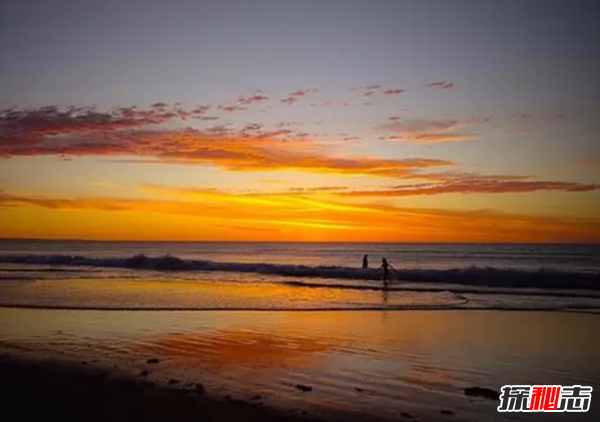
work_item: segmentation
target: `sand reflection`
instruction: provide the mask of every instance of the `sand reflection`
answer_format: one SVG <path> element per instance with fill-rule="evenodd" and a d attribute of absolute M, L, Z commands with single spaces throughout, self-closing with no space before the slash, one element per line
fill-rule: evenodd
<path fill-rule="evenodd" d="M 471 402 L 463 401 L 462 388 L 475 385 L 496 388 L 507 383 L 524 384 L 533 380 L 566 385 L 580 384 L 597 386 L 600 378 L 595 363 L 599 343 L 592 340 L 600 322 L 597 315 L 504 312 L 441 311 L 305 312 L 162 312 L 50 311 L 0 308 L 0 349 L 43 351 L 48 356 L 70 357 L 132 368 L 137 376 L 141 370 L 149 370 L 149 379 L 159 382 L 173 378 L 183 381 L 195 381 L 255 393 L 304 401 L 342 408 L 353 406 L 363 409 L 407 409 L 407 401 L 432 406 L 444 400 L 457 400 L 455 408 L 463 403 L 465 411 L 473 408 Z M 297 393 L 296 384 L 312 385 L 315 390 L 309 395 Z M 149 358 L 160 358 L 160 365 L 146 365 Z M 492 406 L 489 414 L 496 415 L 496 409 Z"/>
<path fill-rule="evenodd" d="M 162 356 L 179 364 L 183 364 L 213 371 L 223 371 L 229 368 L 244 367 L 267 369 L 278 369 L 295 368 L 311 366 L 313 361 L 321 354 L 331 349 L 330 344 L 317 338 L 294 336 L 280 336 L 273 333 L 267 333 L 244 330 L 220 330 L 206 333 L 178 333 L 155 338 L 145 338 L 143 342 L 134 346 L 140 353 L 151 355 Z"/>

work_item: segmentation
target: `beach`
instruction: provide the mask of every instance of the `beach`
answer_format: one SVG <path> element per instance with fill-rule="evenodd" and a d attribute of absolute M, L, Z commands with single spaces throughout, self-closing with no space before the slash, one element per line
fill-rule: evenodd
<path fill-rule="evenodd" d="M 532 420 L 533 414 L 498 414 L 498 400 L 465 395 L 464 388 L 480 387 L 499 392 L 503 384 L 591 385 L 598 392 L 600 375 L 594 362 L 600 351 L 600 343 L 591 335 L 600 329 L 600 315 L 578 313 L 442 310 L 428 311 L 119 311 L 15 309 L 5 308 L 0 309 L 0 347 L 5 357 L 1 363 L 13 398 L 36 397 L 35 391 L 48 384 L 53 391 L 65 391 L 62 401 L 54 402 L 52 412 L 74 403 L 67 392 L 80 386 L 73 379 L 87 374 L 80 394 L 110 412 L 139 412 L 129 401 L 159 409 L 178 408 L 172 420 L 186 420 L 197 412 L 215 419 L 247 417 L 246 411 L 256 413 L 258 420 L 280 417 L 322 418 L 328 420 L 353 420 L 368 418 L 375 420 Z M 596 420 L 599 408 L 593 402 L 588 413 L 552 415 L 562 420 Z M 144 420 L 133 414 L 111 415 L 109 420 Z M 150 388 L 161 399 L 151 400 L 140 389 Z M 22 370 L 25 361 L 34 364 L 36 369 Z M 16 381 L 20 388 L 10 387 Z"/>
<path fill-rule="evenodd" d="M 507 385 L 588 385 L 600 389 L 600 374 L 595 363 L 600 345 L 594 334 L 600 331 L 600 267 L 597 245 L 511 245 L 232 243 L 40 241 L 0 240 L 0 349 L 6 401 L 22 410 L 25 420 L 39 420 L 36 415 L 70 415 L 71 420 L 165 420 L 204 420 L 320 418 L 324 420 L 527 421 L 540 417 L 537 413 L 498 413 L 500 387 Z M 597 420 L 600 410 L 593 399 L 589 412 L 552 414 L 553 420 Z M 388 288 L 384 288 L 375 260 L 386 255 L 395 266 Z M 360 268 L 363 252 L 371 253 L 371 267 Z M 35 398 L 36 406 L 16 405 Z"/>

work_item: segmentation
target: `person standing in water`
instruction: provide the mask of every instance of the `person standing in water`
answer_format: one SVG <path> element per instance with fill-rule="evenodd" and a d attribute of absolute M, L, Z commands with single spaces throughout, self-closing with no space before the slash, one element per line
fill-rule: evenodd
<path fill-rule="evenodd" d="M 363 269 L 367 269 L 368 267 L 368 256 L 366 253 L 363 257 L 362 263 L 362 267 Z"/>
<path fill-rule="evenodd" d="M 389 273 L 390 269 L 395 269 L 388 262 L 386 258 L 382 258 L 382 263 L 381 267 L 382 271 L 382 280 L 384 284 L 384 286 L 386 289 L 390 280 Z"/>

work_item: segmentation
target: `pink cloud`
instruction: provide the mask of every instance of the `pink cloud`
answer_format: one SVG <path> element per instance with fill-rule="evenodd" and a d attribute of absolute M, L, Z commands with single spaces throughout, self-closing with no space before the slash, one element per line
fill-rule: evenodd
<path fill-rule="evenodd" d="M 426 86 L 430 88 L 445 89 L 450 89 L 454 87 L 454 83 L 450 83 L 443 81 L 439 81 L 441 82 L 432 82 L 427 84 Z"/>
<path fill-rule="evenodd" d="M 156 125 L 181 118 L 179 110 L 173 108 L 166 110 L 158 107 L 154 107 L 147 110 L 141 110 L 134 106 L 116 108 L 108 112 L 100 112 L 94 107 L 69 107 L 65 109 L 61 109 L 55 106 L 48 106 L 37 109 L 25 109 L 21 110 L 11 109 L 0 111 L 0 127 L 2 131 L 2 138 L 7 139 L 26 130 L 28 137 L 38 137 L 71 134 L 79 134 L 90 133 L 108 130 L 116 130 L 132 128 L 143 126 Z"/>
<path fill-rule="evenodd" d="M 298 101 L 303 97 L 312 92 L 317 92 L 317 90 L 315 89 L 307 89 L 305 90 L 298 90 L 293 92 L 289 94 L 287 98 L 281 100 L 281 103 L 288 105 L 291 105 Z"/>
<path fill-rule="evenodd" d="M 423 143 L 454 142 L 471 141 L 477 139 L 476 135 L 469 133 L 455 133 L 454 131 L 465 127 L 479 125 L 490 121 L 491 117 L 480 119 L 471 118 L 467 119 L 446 119 L 442 120 L 412 119 L 405 120 L 401 122 L 399 116 L 393 116 L 387 119 L 392 123 L 387 123 L 375 129 L 386 132 L 393 132 L 389 135 L 380 135 L 379 140 Z"/>
<path fill-rule="evenodd" d="M 242 105 L 247 105 L 256 104 L 264 102 L 268 100 L 268 98 L 265 94 L 257 93 L 249 97 L 240 96 L 239 100 L 239 104 Z"/>
<path fill-rule="evenodd" d="M 383 94 L 387 96 L 394 96 L 399 95 L 405 92 L 405 90 L 403 89 L 388 89 L 384 91 L 383 90 Z"/>

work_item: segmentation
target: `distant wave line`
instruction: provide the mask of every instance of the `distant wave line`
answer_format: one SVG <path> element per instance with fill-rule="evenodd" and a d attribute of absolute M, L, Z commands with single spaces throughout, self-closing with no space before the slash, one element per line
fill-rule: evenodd
<path fill-rule="evenodd" d="M 318 266 L 260 263 L 243 263 L 221 262 L 206 260 L 186 260 L 173 256 L 151 257 L 141 254 L 125 258 L 115 257 L 92 257 L 68 255 L 0 255 L 0 263 L 61 266 L 79 266 L 161 271 L 212 271 L 250 273 L 296 277 L 353 280 L 380 280 L 380 271 L 374 267 L 365 269 L 339 266 Z M 394 279 L 398 281 L 441 283 L 493 287 L 573 289 L 600 290 L 600 273 L 587 273 L 553 270 L 541 268 L 537 270 L 526 270 L 507 268 L 481 267 L 466 267 L 450 269 L 398 269 L 393 272 Z"/>

